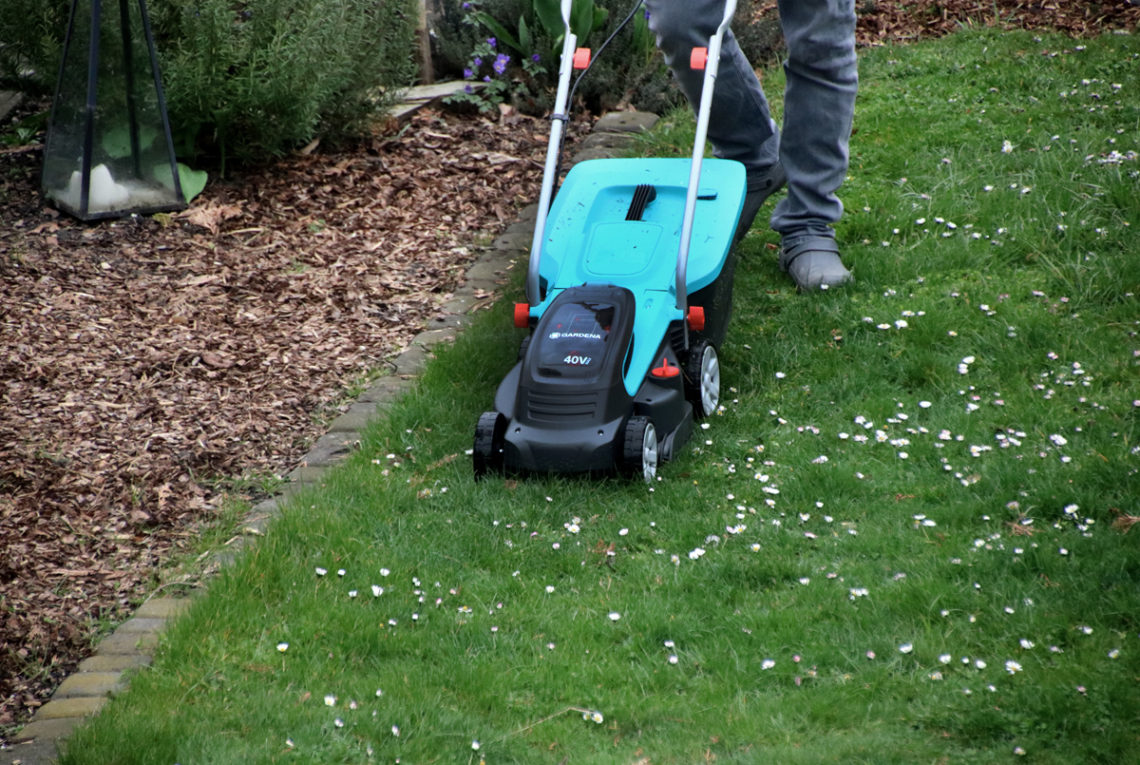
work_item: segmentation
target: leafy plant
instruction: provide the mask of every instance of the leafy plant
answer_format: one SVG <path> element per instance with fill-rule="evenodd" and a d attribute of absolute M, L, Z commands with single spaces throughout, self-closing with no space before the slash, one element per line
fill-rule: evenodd
<path fill-rule="evenodd" d="M 278 156 L 317 137 L 332 139 L 357 133 L 377 111 L 387 106 L 414 75 L 413 44 L 416 14 L 413 0 L 378 3 L 368 0 L 171 0 L 153 9 L 152 20 L 163 71 L 171 123 L 180 156 L 206 155 L 226 160 L 259 161 Z"/>
<path fill-rule="evenodd" d="M 21 146 L 30 143 L 45 129 L 48 115 L 46 111 L 25 117 L 11 124 L 6 125 L 0 135 L 0 145 L 9 146 Z"/>
<path fill-rule="evenodd" d="M 490 37 L 477 44 L 463 73 L 464 79 L 471 81 L 462 93 L 449 97 L 448 104 L 471 104 L 483 112 L 492 111 L 497 105 L 509 100 L 519 103 L 525 101 L 533 102 L 541 97 L 543 80 L 546 70 L 538 53 L 519 57 L 520 64 L 512 64 L 513 57 L 509 54 L 499 50 L 497 38 Z"/>
<path fill-rule="evenodd" d="M 481 24 L 496 38 L 521 55 L 525 55 L 534 50 L 534 40 L 525 16 L 519 16 L 517 27 L 517 36 L 510 31 L 506 26 L 485 11 L 474 11 L 471 15 L 474 20 Z"/>
<path fill-rule="evenodd" d="M 556 62 L 560 54 L 564 27 L 558 0 L 529 0 L 521 6 L 499 0 L 466 2 L 453 12 L 445 6 L 443 35 L 437 47 L 442 51 L 455 51 L 457 39 L 466 39 L 470 53 L 464 57 L 458 71 L 472 83 L 467 92 L 453 97 L 449 102 L 472 104 L 485 111 L 506 100 L 528 113 L 538 113 L 550 107 L 558 66 Z M 681 96 L 671 85 L 644 13 L 635 13 L 630 24 L 618 33 L 618 25 L 626 16 L 629 6 L 616 15 L 601 2 L 574 2 L 570 24 L 581 45 L 598 47 L 603 39 L 613 38 L 604 57 L 598 58 L 577 91 L 590 110 L 603 110 L 624 102 L 651 110 L 663 111 L 674 105 Z M 511 59 L 508 71 L 495 71 L 490 64 L 502 65 L 504 55 Z"/>
<path fill-rule="evenodd" d="M 559 0 L 531 0 L 513 24 L 501 21 L 476 2 L 465 2 L 462 7 L 467 13 L 463 18 L 464 25 L 485 32 L 478 39 L 463 69 L 463 79 L 474 81 L 463 92 L 450 98 L 449 103 L 472 104 L 481 111 L 491 111 L 500 103 L 510 101 L 527 111 L 540 111 L 547 103 L 545 91 L 554 87 L 550 75 L 558 69 L 548 70 L 543 61 L 548 58 L 556 60 L 560 53 L 565 31 Z M 609 13 L 590 0 L 573 3 L 570 21 L 572 29 L 583 43 L 590 35 L 604 27 Z"/>
<path fill-rule="evenodd" d="M 525 14 L 519 16 L 515 33 L 486 11 L 476 9 L 472 10 L 472 17 L 490 31 L 497 39 L 524 57 L 535 53 L 535 40 Z M 592 0 L 577 0 L 571 6 L 570 29 L 582 44 L 592 35 L 604 27 L 609 14 L 608 10 L 598 5 Z M 562 17 L 560 0 L 532 0 L 531 17 L 539 23 L 547 38 L 554 42 L 550 54 L 557 55 L 561 47 L 565 31 L 565 23 Z"/>

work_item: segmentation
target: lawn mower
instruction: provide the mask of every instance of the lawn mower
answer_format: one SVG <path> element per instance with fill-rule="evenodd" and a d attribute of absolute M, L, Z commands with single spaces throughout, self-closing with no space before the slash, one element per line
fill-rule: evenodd
<path fill-rule="evenodd" d="M 474 435 L 473 464 L 476 479 L 493 472 L 617 472 L 653 481 L 660 462 L 673 458 L 692 434 L 695 420 L 717 411 L 721 374 L 717 350 L 724 339 L 731 308 L 734 263 L 733 240 L 746 192 L 745 168 L 739 162 L 703 157 L 722 39 L 735 10 L 735 0 L 727 1 L 724 18 L 706 48 L 693 49 L 690 65 L 705 72 L 692 158 L 598 159 L 576 163 L 554 195 L 573 69 L 589 69 L 590 51 L 578 48 L 570 27 L 571 0 L 562 0 L 561 11 L 565 26 L 559 81 L 526 280 L 526 302 L 515 305 L 515 325 L 532 330 L 520 345 L 518 361 L 499 385 L 492 410 L 479 416 Z"/>

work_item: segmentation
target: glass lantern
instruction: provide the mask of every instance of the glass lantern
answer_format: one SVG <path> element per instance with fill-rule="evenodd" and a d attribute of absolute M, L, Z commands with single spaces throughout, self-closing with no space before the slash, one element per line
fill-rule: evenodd
<path fill-rule="evenodd" d="M 155 50 L 144 0 L 73 0 L 44 152 L 42 187 L 46 198 L 56 207 L 84 221 L 182 209 L 187 205 L 179 177 Z"/>

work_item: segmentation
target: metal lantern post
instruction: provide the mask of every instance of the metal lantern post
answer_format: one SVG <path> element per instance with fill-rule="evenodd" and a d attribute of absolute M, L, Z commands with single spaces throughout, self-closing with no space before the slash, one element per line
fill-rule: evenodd
<path fill-rule="evenodd" d="M 155 49 L 144 0 L 109 0 L 105 9 L 103 0 L 72 0 L 68 28 L 45 146 L 42 185 L 45 196 L 56 206 L 84 221 L 181 209 L 187 204 L 180 182 Z"/>

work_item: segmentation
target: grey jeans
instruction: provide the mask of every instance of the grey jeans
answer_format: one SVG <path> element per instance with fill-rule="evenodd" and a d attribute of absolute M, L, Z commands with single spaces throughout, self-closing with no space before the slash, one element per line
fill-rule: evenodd
<path fill-rule="evenodd" d="M 709 125 L 709 139 L 717 156 L 743 162 L 751 178 L 759 178 L 779 159 L 788 176 L 788 193 L 775 207 L 771 220 L 772 228 L 783 235 L 785 245 L 804 235 L 834 236 L 829 225 L 838 221 L 844 208 L 836 194 L 848 170 L 848 150 L 857 86 L 854 0 L 779 0 L 780 21 L 789 54 L 784 65 L 786 76 L 783 132 L 778 131 L 757 77 L 729 29 L 724 41 Z M 694 46 L 705 46 L 724 15 L 724 0 L 646 0 L 650 25 L 667 62 L 691 104 L 698 105 L 704 73 L 689 69 L 689 53 Z"/>

